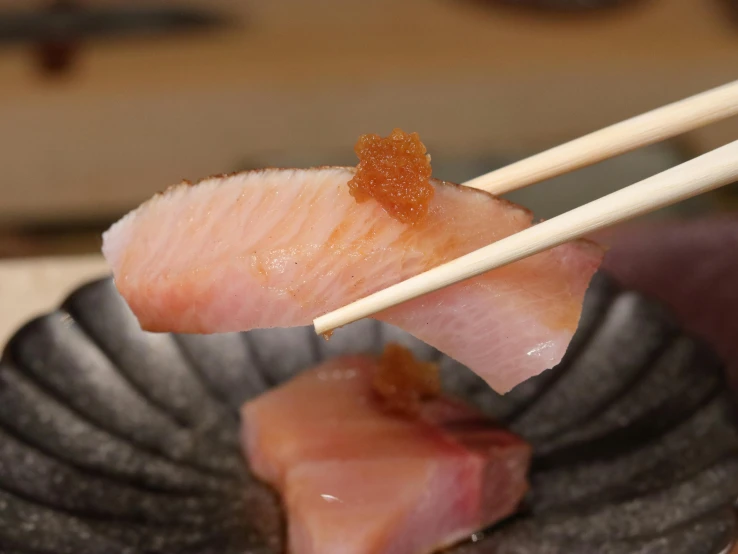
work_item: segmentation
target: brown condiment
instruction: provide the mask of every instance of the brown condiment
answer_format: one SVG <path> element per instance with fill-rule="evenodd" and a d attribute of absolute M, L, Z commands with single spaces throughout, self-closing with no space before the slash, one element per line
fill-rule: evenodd
<path fill-rule="evenodd" d="M 388 344 L 379 360 L 373 382 L 373 390 L 378 396 L 385 408 L 395 413 L 412 416 L 418 414 L 423 401 L 436 397 L 441 393 L 441 385 L 439 372 L 436 364 L 417 360 L 409 350 L 397 344 Z"/>
<path fill-rule="evenodd" d="M 379 202 L 389 215 L 401 222 L 411 224 L 421 221 L 427 213 L 435 191 L 430 181 L 432 169 L 425 145 L 421 142 L 417 133 L 406 133 L 396 128 L 388 137 L 383 138 L 375 134 L 362 135 L 354 147 L 359 160 L 355 175 L 348 183 L 351 194 L 357 201 L 362 202 L 372 198 Z"/>

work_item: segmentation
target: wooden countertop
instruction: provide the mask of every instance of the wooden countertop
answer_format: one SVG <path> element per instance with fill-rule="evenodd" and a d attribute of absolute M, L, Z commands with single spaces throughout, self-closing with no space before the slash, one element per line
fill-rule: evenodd
<path fill-rule="evenodd" d="M 585 18 L 546 18 L 513 10 L 481 10 L 471 2 L 413 0 L 397 1 L 320 0 L 319 6 L 299 0 L 272 2 L 238 2 L 234 0 L 187 0 L 204 6 L 216 4 L 235 13 L 246 13 L 249 22 L 223 32 L 161 40 L 90 42 L 68 78 L 49 81 L 38 76 L 26 48 L 0 50 L 0 119 L 9 131 L 0 136 L 0 160 L 4 177 L 0 183 L 0 221 L 21 224 L 95 220 L 117 216 L 172 183 L 250 167 L 355 163 L 351 148 L 358 135 L 368 132 L 388 133 L 395 126 L 419 132 L 437 162 L 482 163 L 499 158 L 516 159 L 660 105 L 735 79 L 738 65 L 738 29 L 725 14 L 719 1 L 691 0 L 634 3 L 633 8 Z M 738 117 L 690 134 L 686 140 L 695 154 L 732 140 L 738 133 Z"/>
<path fill-rule="evenodd" d="M 92 256 L 53 258 L 38 258 L 0 261 L 0 337 L 0 344 L 4 345 L 7 340 L 19 326 L 34 317 L 57 307 L 72 290 L 87 281 L 107 274 L 107 267 L 102 257 L 96 255 Z"/>

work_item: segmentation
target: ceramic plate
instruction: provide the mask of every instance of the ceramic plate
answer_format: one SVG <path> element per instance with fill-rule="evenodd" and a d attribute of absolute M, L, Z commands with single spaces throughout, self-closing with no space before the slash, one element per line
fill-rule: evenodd
<path fill-rule="evenodd" d="M 495 394 L 468 370 L 395 328 L 368 319 L 337 332 L 329 343 L 315 336 L 311 328 L 275 329 L 214 336 L 182 336 L 143 333 L 109 279 L 91 283 L 74 292 L 61 309 L 28 323 L 9 341 L 0 368 L 0 554 L 176 553 L 181 554 L 276 554 L 284 552 L 284 522 L 278 499 L 268 488 L 253 479 L 239 453 L 239 405 L 325 357 L 347 352 L 379 352 L 387 341 L 399 341 L 440 364 L 447 389 L 465 397 L 527 438 L 535 447 L 531 492 L 520 515 L 473 537 L 449 551 L 458 554 L 714 554 L 728 552 L 736 532 L 734 502 L 738 495 L 738 432 L 720 361 L 702 344 L 683 334 L 661 307 L 632 292 L 619 290 L 608 278 L 598 275 L 589 291 L 580 328 L 563 363 L 503 397 Z"/>

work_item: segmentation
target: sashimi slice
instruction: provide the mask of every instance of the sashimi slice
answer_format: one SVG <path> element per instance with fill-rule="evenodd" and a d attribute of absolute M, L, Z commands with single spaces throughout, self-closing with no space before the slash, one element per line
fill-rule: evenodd
<path fill-rule="evenodd" d="M 475 410 L 454 399 L 442 397 L 426 401 L 419 415 L 407 418 L 388 411 L 372 390 L 372 377 L 378 366 L 373 358 L 356 356 L 334 359 L 300 375 L 281 386 L 245 404 L 242 410 L 244 450 L 254 473 L 281 491 L 287 514 L 290 552 L 294 554 L 420 554 L 446 547 L 514 513 L 528 488 L 526 477 L 531 455 L 530 447 L 519 438 L 493 424 Z"/>
<path fill-rule="evenodd" d="M 193 186 L 184 183 L 156 196 L 115 224 L 104 236 L 103 252 L 113 270 L 116 285 L 145 330 L 190 333 L 232 332 L 266 327 L 308 325 L 319 315 L 531 226 L 532 216 L 527 210 L 477 190 L 433 180 L 434 193 L 426 216 L 414 226 L 396 221 L 374 200 L 358 202 L 350 195 L 348 184 L 355 171 L 350 168 L 333 167 L 304 170 L 263 170 L 210 179 Z M 398 326 L 471 368 L 500 393 L 560 362 L 578 323 L 585 290 L 602 257 L 601 248 L 583 241 L 568 244 L 379 313 L 377 318 Z"/>

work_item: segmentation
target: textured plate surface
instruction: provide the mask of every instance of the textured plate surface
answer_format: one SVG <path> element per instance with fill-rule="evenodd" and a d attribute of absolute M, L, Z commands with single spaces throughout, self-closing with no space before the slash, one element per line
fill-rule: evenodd
<path fill-rule="evenodd" d="M 723 380 L 722 366 L 706 346 L 682 334 L 665 311 L 635 293 L 622 291 L 600 274 L 588 293 L 582 323 L 563 363 L 501 398 L 468 370 L 394 327 L 366 320 L 339 331 L 327 342 L 317 338 L 311 328 L 275 329 L 216 336 L 184 336 L 144 334 L 108 279 L 78 289 L 61 309 L 30 322 L 10 340 L 0 364 L 0 554 L 234 553 L 275 554 L 283 552 L 283 522 L 277 496 L 251 477 L 239 453 L 237 408 L 244 402 L 321 359 L 346 352 L 379 352 L 386 341 L 401 341 L 423 357 L 439 360 L 447 389 L 469 399 L 531 441 L 535 447 L 532 491 L 520 516 L 477 535 L 451 551 L 460 554 L 718 554 L 730 548 L 736 529 L 733 505 L 738 495 L 738 433 L 734 420 L 734 406 Z"/>

